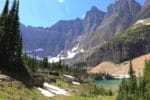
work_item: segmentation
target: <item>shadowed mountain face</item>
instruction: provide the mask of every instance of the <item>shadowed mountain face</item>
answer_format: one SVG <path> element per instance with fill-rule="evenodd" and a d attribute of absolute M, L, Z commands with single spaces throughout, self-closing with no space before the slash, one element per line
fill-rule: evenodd
<path fill-rule="evenodd" d="M 86 38 L 81 40 L 81 43 L 83 43 L 83 47 L 87 49 L 87 48 L 91 48 L 94 47 L 99 44 L 105 41 L 110 39 L 120 32 L 121 31 L 125 30 L 126 29 L 131 25 L 137 14 L 140 10 L 141 8 L 140 4 L 133 0 L 120 0 L 115 3 L 116 4 L 110 4 L 112 5 L 108 6 L 108 9 L 106 14 L 100 25 L 99 25 L 93 33 L 86 36 L 83 36 Z"/>
<path fill-rule="evenodd" d="M 24 46 L 24 50 L 34 51 L 35 50 L 40 48 L 45 49 L 39 53 L 37 53 L 41 56 L 57 56 L 59 53 L 64 54 L 75 47 L 79 47 L 76 49 L 83 49 L 86 55 L 86 51 L 88 51 L 91 55 L 93 51 L 94 53 L 95 48 L 106 41 L 111 39 L 120 33 L 120 32 L 125 30 L 131 26 L 137 19 L 142 18 L 146 18 L 139 15 L 149 16 L 142 13 L 148 14 L 144 12 L 149 6 L 149 2 L 148 0 L 142 8 L 141 9 L 141 5 L 134 0 L 118 0 L 113 4 L 109 5 L 106 12 L 101 11 L 97 8 L 93 6 L 86 14 L 83 20 L 78 18 L 74 20 L 62 21 L 60 21 L 55 24 L 51 27 L 44 29 L 45 28 L 26 27 L 22 25 L 21 29 L 23 36 Z M 81 58 L 78 53 L 73 59 L 73 62 L 77 62 L 81 60 Z M 68 62 L 72 62 L 72 59 L 71 61 L 67 60 Z"/>
<path fill-rule="evenodd" d="M 22 25 L 21 27 L 22 35 L 23 33 L 24 46 L 24 50 L 34 51 L 35 50 L 40 48 L 44 49 L 43 53 L 41 53 L 41 56 L 56 56 L 58 53 L 66 48 L 67 49 L 71 48 L 75 43 L 74 39 L 75 39 L 83 32 L 83 28 L 82 21 L 81 19 L 75 19 L 77 20 L 65 21 L 60 21 L 54 25 L 50 28 L 44 29 L 44 28 L 26 27 Z"/>
<path fill-rule="evenodd" d="M 84 29 L 84 33 L 90 33 L 94 32 L 96 28 L 100 25 L 101 25 L 101 23 L 103 20 L 106 13 L 99 10 L 97 10 L 99 9 L 94 6 L 91 8 L 92 9 L 87 12 L 85 17 L 83 21 Z"/>

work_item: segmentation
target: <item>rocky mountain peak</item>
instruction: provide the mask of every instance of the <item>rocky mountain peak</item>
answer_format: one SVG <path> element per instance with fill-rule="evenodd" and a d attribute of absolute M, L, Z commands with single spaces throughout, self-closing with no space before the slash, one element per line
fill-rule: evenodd
<path fill-rule="evenodd" d="M 150 9 L 149 11 L 150 7 L 150 0 L 146 0 L 142 8 L 137 17 L 135 21 L 137 20 L 146 19 L 144 18 L 149 18 L 150 16 Z"/>
<path fill-rule="evenodd" d="M 96 6 L 92 6 L 91 9 L 91 11 L 99 11 L 99 10 Z"/>
<path fill-rule="evenodd" d="M 89 33 L 91 31 L 95 30 L 97 26 L 101 24 L 102 20 L 104 19 L 105 13 L 105 12 L 99 10 L 96 6 L 92 6 L 90 10 L 87 12 L 83 22 L 84 26 L 84 32 L 87 33 L 88 32 Z"/>
<path fill-rule="evenodd" d="M 85 19 L 88 17 L 92 17 L 93 15 L 93 17 L 97 15 L 104 15 L 106 13 L 100 10 L 95 6 L 92 6 L 90 10 L 86 13 Z"/>
<path fill-rule="evenodd" d="M 146 0 L 145 3 L 145 4 L 150 3 L 150 0 Z"/>
<path fill-rule="evenodd" d="M 137 12 L 141 9 L 141 5 L 137 2 L 134 0 L 120 0 L 116 1 L 113 5 L 112 3 L 109 7 L 108 5 L 107 11 L 107 13 L 108 11 L 107 16 L 110 16 L 116 13 L 124 12 L 128 13 L 132 12 L 132 16 L 135 16 Z"/>

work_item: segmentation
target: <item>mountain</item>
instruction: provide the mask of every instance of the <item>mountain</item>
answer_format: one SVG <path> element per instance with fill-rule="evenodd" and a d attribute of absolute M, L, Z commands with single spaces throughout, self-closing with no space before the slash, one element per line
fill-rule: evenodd
<path fill-rule="evenodd" d="M 23 25 L 21 25 L 21 31 L 23 36 L 24 50 L 29 51 L 35 51 L 40 48 L 44 50 L 40 51 L 41 52 L 40 56 L 55 56 L 59 53 L 66 48 L 68 49 L 72 47 L 73 44 L 74 46 L 74 42 L 73 40 L 77 38 L 80 34 L 81 33 L 83 32 L 83 29 L 82 20 L 78 18 L 76 20 L 64 21 L 60 21 L 56 23 L 56 24 L 49 28 L 44 29 L 44 28 L 31 27 L 31 26 L 26 27 Z"/>
<path fill-rule="evenodd" d="M 86 14 L 85 18 L 83 20 L 84 29 L 84 33 L 91 33 L 100 25 L 103 20 L 106 13 L 102 11 L 100 11 L 97 7 L 93 6 L 92 6 L 91 10 L 89 10 Z"/>
<path fill-rule="evenodd" d="M 80 39 L 79 44 L 80 42 L 80 47 L 78 48 L 82 48 L 88 52 L 86 53 L 84 53 L 83 56 L 83 60 L 89 55 L 93 52 L 94 52 L 95 48 L 97 48 L 97 46 L 102 44 L 107 41 L 110 40 L 121 32 L 125 30 L 131 26 L 135 19 L 141 9 L 141 5 L 134 0 L 118 0 L 113 4 L 109 5 L 106 13 L 105 14 L 104 18 L 101 23 L 95 30 L 94 32 L 87 34 L 82 34 L 82 39 Z M 68 63 L 75 62 L 80 62 L 81 60 L 81 54 L 79 54 L 75 56 L 77 57 L 72 58 L 74 59 L 70 61 L 67 60 L 66 62 L 70 62 Z"/>
<path fill-rule="evenodd" d="M 95 30 L 97 26 L 99 26 L 103 19 L 105 14 L 104 12 L 100 11 L 95 7 L 93 6 L 86 14 L 84 20 L 82 20 L 78 18 L 74 20 L 63 21 L 63 20 L 58 22 L 52 26 L 46 29 L 37 27 L 32 27 L 30 26 L 26 27 L 23 25 L 21 25 L 21 29 L 20 30 L 22 31 L 24 44 L 24 50 L 29 51 L 35 51 L 40 48 L 45 50 L 39 52 L 43 52 L 41 53 L 36 53 L 41 56 L 57 56 L 60 52 L 69 50 L 71 49 L 78 44 L 78 39 L 81 34 L 89 33 L 90 32 Z"/>
<path fill-rule="evenodd" d="M 150 26 L 148 25 L 149 26 L 144 26 L 136 28 L 132 28 L 128 30 L 124 31 L 126 32 L 121 33 L 115 37 L 111 40 L 106 42 L 101 45 L 100 45 L 95 49 L 94 50 L 92 54 L 88 57 L 86 59 L 89 63 L 89 65 L 96 65 L 103 61 L 111 61 L 115 63 L 120 63 L 134 58 L 150 52 L 150 34 Z"/>
<path fill-rule="evenodd" d="M 24 46 L 23 50 L 26 52 L 33 52 L 38 49 L 41 48 L 46 48 L 46 43 L 47 45 L 46 40 L 47 42 L 47 37 L 50 37 L 49 32 L 43 28 L 37 28 L 29 26 L 27 26 L 27 27 L 21 24 L 20 26 L 21 34 L 22 32 L 23 42 L 23 48 Z M 44 51 L 43 53 L 45 53 Z"/>
<path fill-rule="evenodd" d="M 86 49 L 94 47 L 103 42 L 109 40 L 120 32 L 128 28 L 132 23 L 139 11 L 140 11 L 141 7 L 139 3 L 138 3 L 134 0 L 119 0 L 109 6 L 108 7 L 106 14 L 100 25 L 96 28 L 94 32 L 85 36 L 82 36 L 85 38 L 81 40 L 81 45 Z"/>
<path fill-rule="evenodd" d="M 92 65 L 98 64 L 100 61 L 107 60 L 111 60 L 115 62 L 120 62 L 129 59 L 127 55 L 122 58 L 118 58 L 120 55 L 119 56 L 109 55 L 111 59 L 107 57 L 109 53 L 114 53 L 114 48 L 112 51 L 106 52 L 108 48 L 109 49 L 120 46 L 118 43 L 112 42 L 115 43 L 111 45 L 107 45 L 104 50 L 100 49 L 102 44 L 108 43 L 110 43 L 106 41 L 112 41 L 112 38 L 120 36 L 120 33 L 134 25 L 136 21 L 140 18 L 140 14 L 144 13 L 144 9 L 149 7 L 149 1 L 146 2 L 143 7 L 137 2 L 134 0 L 118 0 L 113 4 L 109 5 L 106 12 L 101 11 L 97 7 L 93 6 L 86 14 L 83 20 L 78 18 L 74 20 L 63 20 L 58 22 L 52 26 L 47 28 L 33 27 L 26 27 L 22 25 L 21 29 L 23 36 L 24 46 L 24 50 L 28 51 L 35 51 L 37 55 L 41 57 L 46 56 L 50 56 L 52 57 L 50 61 L 52 61 L 59 58 L 60 56 L 64 59 L 66 63 L 72 64 L 76 62 L 81 62 L 81 60 L 89 62 Z M 103 55 L 97 55 L 98 57 L 93 56 L 95 52 L 105 54 Z M 92 62 L 88 61 L 89 58 L 94 60 Z M 143 52 L 140 54 L 145 53 L 146 53 L 143 49 Z M 134 46 L 134 50 L 135 49 L 137 45 Z M 133 57 L 138 55 L 135 54 Z M 122 52 L 120 51 L 118 50 L 118 52 Z M 104 57 L 106 54 L 106 58 Z M 124 45 L 121 46 L 124 47 Z"/>
<path fill-rule="evenodd" d="M 150 7 L 150 0 L 146 0 L 146 1 L 143 6 L 136 19 L 137 20 L 145 19 L 150 17 L 150 9 L 149 11 Z"/>

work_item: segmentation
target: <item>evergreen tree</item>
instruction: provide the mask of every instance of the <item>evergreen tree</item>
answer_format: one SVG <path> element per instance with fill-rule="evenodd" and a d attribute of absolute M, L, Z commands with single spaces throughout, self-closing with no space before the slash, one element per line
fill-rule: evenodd
<path fill-rule="evenodd" d="M 141 99 L 142 100 L 142 99 L 145 100 L 146 99 L 145 95 L 146 91 L 145 85 L 145 81 L 144 77 L 140 77 L 139 80 L 139 94 L 138 94 Z"/>
<path fill-rule="evenodd" d="M 6 0 L 6 2 L 2 13 L 2 17 L 3 17 L 8 14 L 9 10 L 9 0 Z"/>
<path fill-rule="evenodd" d="M 48 59 L 49 58 L 45 57 L 43 59 L 43 68 L 48 68 L 49 64 L 48 63 Z"/>
<path fill-rule="evenodd" d="M 146 100 L 149 100 L 150 98 L 150 61 L 145 61 L 145 67 L 144 72 L 145 86 L 145 92 Z"/>
<path fill-rule="evenodd" d="M 119 93 L 117 97 L 117 100 L 127 100 L 128 96 L 129 88 L 128 89 L 128 84 L 125 78 L 122 80 L 122 82 L 119 88 L 119 92 L 117 93 Z"/>
<path fill-rule="evenodd" d="M 19 1 L 14 0 L 12 7 L 10 11 L 8 10 L 9 2 L 10 1 L 6 0 L 5 6 L 0 19 L 0 56 L 1 60 L 0 64 L 0 68 L 9 74 L 13 77 L 23 81 L 28 81 L 29 78 L 30 80 L 30 76 L 26 68 L 23 64 L 22 57 L 22 38 L 20 34 L 19 25 L 19 15 L 18 17 L 19 9 Z M 21 78 L 24 77 L 24 79 Z"/>
<path fill-rule="evenodd" d="M 135 73 L 132 66 L 132 62 L 130 60 L 130 64 L 129 73 L 130 77 L 128 81 L 129 89 L 130 94 L 136 94 L 137 92 L 137 82 L 136 78 Z"/>
<path fill-rule="evenodd" d="M 6 27 L 6 23 L 8 16 L 8 8 L 9 2 L 10 1 L 6 0 L 6 2 L 3 10 L 0 18 L 0 57 L 1 59 L 0 66 L 4 66 L 3 65 L 4 58 L 3 60 L 4 56 L 4 51 L 5 47 L 4 49 L 5 44 L 4 43 L 6 42 L 4 42 L 7 36 L 5 35 L 8 35 L 4 33 L 7 33 L 4 31 L 7 31 L 5 25 Z M 6 46 L 7 46 L 7 45 L 6 44 Z"/>
<path fill-rule="evenodd" d="M 139 90 L 138 89 L 137 80 L 136 79 L 135 72 L 133 70 L 131 61 L 130 60 L 130 65 L 128 75 L 129 73 L 130 77 L 128 80 L 123 79 L 122 83 L 121 84 L 119 89 L 119 93 L 117 97 L 117 100 L 137 100 L 138 96 L 139 96 L 138 93 Z"/>

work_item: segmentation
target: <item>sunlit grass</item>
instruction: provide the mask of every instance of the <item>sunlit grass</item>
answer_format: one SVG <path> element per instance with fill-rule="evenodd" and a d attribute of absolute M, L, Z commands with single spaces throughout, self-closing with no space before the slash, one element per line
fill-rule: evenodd
<path fill-rule="evenodd" d="M 29 88 L 28 88 L 21 84 L 16 82 L 0 82 L 0 100 L 50 100 L 50 99 L 42 95 L 37 89 Z"/>

